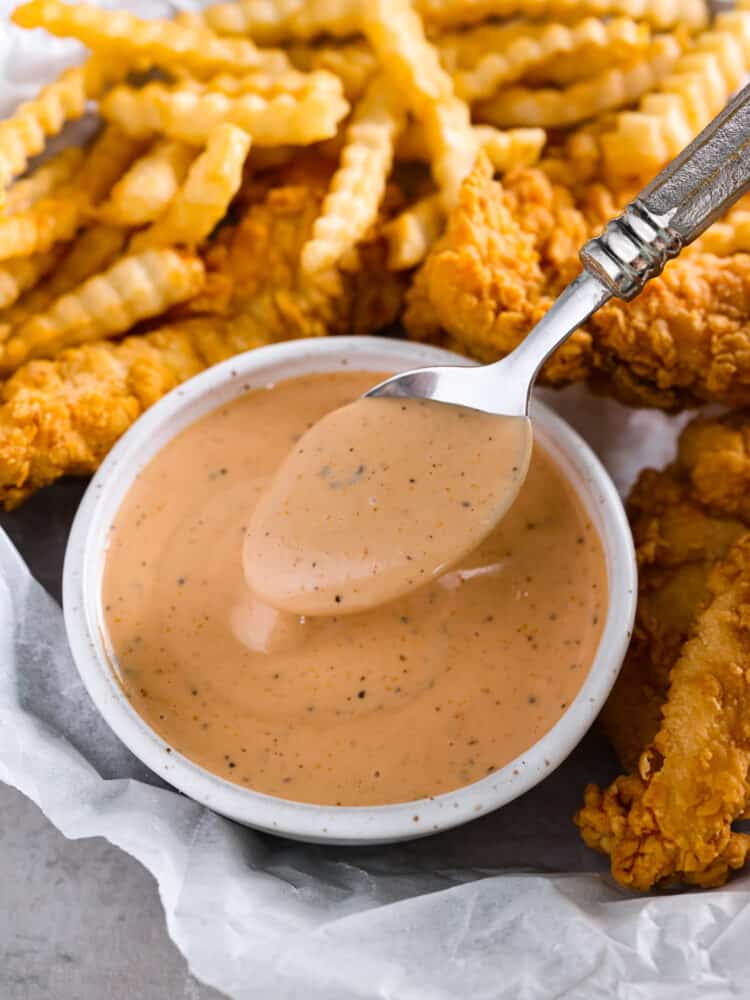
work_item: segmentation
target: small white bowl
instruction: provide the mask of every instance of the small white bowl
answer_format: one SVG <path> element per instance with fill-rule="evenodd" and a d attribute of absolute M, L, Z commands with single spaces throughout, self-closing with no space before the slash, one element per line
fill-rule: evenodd
<path fill-rule="evenodd" d="M 627 647 L 635 611 L 636 571 L 632 538 L 619 497 L 606 471 L 584 441 L 560 418 L 540 403 L 534 407 L 535 434 L 567 471 L 602 538 L 608 569 L 609 603 L 603 634 L 593 665 L 578 695 L 555 726 L 525 753 L 490 775 L 463 788 L 431 798 L 384 806 L 348 807 L 321 806 L 285 800 L 250 790 L 208 772 L 174 750 L 143 721 L 123 694 L 107 659 L 98 617 L 100 587 L 109 527 L 134 478 L 167 441 L 198 418 L 248 390 L 299 375 L 347 367 L 351 370 L 398 371 L 430 364 L 470 364 L 464 359 L 439 349 L 391 339 L 364 337 L 336 337 L 328 339 L 300 340 L 258 349 L 213 367 L 170 393 L 137 421 L 112 450 L 88 488 L 73 524 L 64 565 L 63 600 L 67 633 L 79 673 L 95 705 L 120 739 L 150 768 L 187 795 L 219 813 L 249 826 L 299 840 L 345 844 L 372 844 L 411 839 L 453 827 L 506 804 L 538 783 L 562 762 L 589 729 L 613 685 Z"/>

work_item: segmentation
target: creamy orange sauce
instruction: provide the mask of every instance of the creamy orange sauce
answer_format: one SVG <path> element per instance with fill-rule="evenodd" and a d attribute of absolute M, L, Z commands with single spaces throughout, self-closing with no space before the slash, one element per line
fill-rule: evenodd
<path fill-rule="evenodd" d="M 252 392 L 200 419 L 165 446 L 135 480 L 113 524 L 102 580 L 102 624 L 123 689 L 140 715 L 173 747 L 216 774 L 256 790 L 299 801 L 348 805 L 385 804 L 439 794 L 484 777 L 525 751 L 559 719 L 580 688 L 595 655 L 607 606 L 606 566 L 601 542 L 568 478 L 538 443 L 518 499 L 494 532 L 446 574 L 386 605 L 357 614 L 299 618 L 262 604 L 245 586 L 241 553 L 252 511 L 288 452 L 306 430 L 327 413 L 357 398 L 377 378 L 370 372 L 307 376 Z"/>
<path fill-rule="evenodd" d="M 244 565 L 247 584 L 262 601 L 287 612 L 317 616 L 358 612 L 379 606 L 425 584 L 478 546 L 514 502 L 527 471 L 532 445 L 531 422 L 525 417 L 501 416 L 421 399 L 362 398 L 323 417 L 295 444 L 253 512 L 245 544 Z"/>

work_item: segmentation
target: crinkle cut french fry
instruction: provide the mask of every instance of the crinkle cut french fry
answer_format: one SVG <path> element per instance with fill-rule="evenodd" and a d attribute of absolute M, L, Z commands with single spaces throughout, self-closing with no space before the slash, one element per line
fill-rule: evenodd
<path fill-rule="evenodd" d="M 441 192 L 446 208 L 451 209 L 456 202 L 462 182 L 470 173 L 479 151 L 479 142 L 473 130 L 468 105 L 453 96 L 440 100 L 424 111 L 422 118 L 427 144 L 431 154 L 431 166 L 433 177 Z"/>
<path fill-rule="evenodd" d="M 373 52 L 364 42 L 355 41 L 346 44 L 319 46 L 297 44 L 289 49 L 290 59 L 297 68 L 304 71 L 323 70 L 329 71 L 341 80 L 345 97 L 351 102 L 359 100 L 377 67 L 377 61 Z"/>
<path fill-rule="evenodd" d="M 386 73 L 390 74 L 398 87 L 402 88 L 404 100 L 417 115 L 433 102 L 453 96 L 454 92 L 452 80 L 442 67 L 437 50 L 426 39 L 421 20 L 407 0 L 375 0 L 363 6 L 363 30 L 376 53 Z"/>
<path fill-rule="evenodd" d="M 319 216 L 314 223 L 311 237 L 301 250 L 301 272 L 308 275 L 331 268 L 361 240 L 376 219 L 393 161 L 395 137 L 404 124 L 404 113 L 397 96 L 382 75 L 373 79 L 360 103 L 355 109 L 351 123 L 347 129 L 339 166 L 333 177 Z"/>
<path fill-rule="evenodd" d="M 682 25 L 690 29 L 703 28 L 708 20 L 708 6 L 705 0 L 417 0 L 416 7 L 430 28 L 447 28 L 478 23 L 489 18 L 501 18 L 521 15 L 529 19 L 553 18 L 559 20 L 578 19 L 585 16 L 623 16 L 645 21 L 653 27 L 662 30 Z"/>
<path fill-rule="evenodd" d="M 15 182 L 7 192 L 5 208 L 8 215 L 27 210 L 40 200 L 53 192 L 55 188 L 68 181 L 83 161 L 84 153 L 80 147 L 70 146 L 40 166 L 31 174 Z"/>
<path fill-rule="evenodd" d="M 478 151 L 478 145 L 471 128 L 469 107 L 454 95 L 452 79 L 441 66 L 437 51 L 426 39 L 421 21 L 408 0 L 371 0 L 365 5 L 363 30 L 374 48 L 386 73 L 390 73 L 405 103 L 423 124 L 428 148 L 430 152 L 433 176 L 448 208 L 454 204 L 461 184 L 472 168 Z"/>
<path fill-rule="evenodd" d="M 135 139 L 113 125 L 106 125 L 86 152 L 82 166 L 78 172 L 71 180 L 70 187 L 85 197 L 90 206 L 97 206 L 110 191 L 113 185 L 144 151 L 144 141 Z"/>
<path fill-rule="evenodd" d="M 239 97 L 246 94 L 254 94 L 266 99 L 287 95 L 294 97 L 303 96 L 314 90 L 319 93 L 328 92 L 334 99 L 342 95 L 342 83 L 332 71 L 319 71 L 311 73 L 301 72 L 296 69 L 290 69 L 280 73 L 257 72 L 249 74 L 238 75 L 220 74 L 201 81 L 193 79 L 180 81 L 179 88 L 201 94 L 218 93 L 231 97 Z"/>
<path fill-rule="evenodd" d="M 442 65 L 452 76 L 456 94 L 469 102 L 492 96 L 500 86 L 524 78 L 534 69 L 558 75 L 561 58 L 568 57 L 571 82 L 598 71 L 592 65 L 595 55 L 601 55 L 600 71 L 615 61 L 644 51 L 651 36 L 647 25 L 625 17 L 606 22 L 599 18 L 587 18 L 576 24 L 538 24 L 515 20 L 507 24 L 482 24 L 464 31 L 439 36 L 435 41 Z M 374 54 L 365 43 L 353 41 L 338 45 L 293 45 L 289 50 L 291 61 L 300 71 L 328 70 L 341 79 L 347 100 L 358 100 L 377 66 Z"/>
<path fill-rule="evenodd" d="M 152 222 L 162 214 L 174 197 L 185 178 L 196 153 L 194 148 L 176 140 L 159 140 L 139 159 L 113 187 L 108 199 L 97 211 L 97 218 L 110 224 L 128 227 L 137 227 Z"/>
<path fill-rule="evenodd" d="M 706 0 L 416 0 L 415 6 L 429 28 L 441 30 L 479 23 L 488 19 L 521 16 L 531 19 L 576 20 L 589 15 L 600 17 L 623 16 L 643 21 L 660 30 L 682 25 L 692 30 L 703 27 L 709 18 Z M 263 45 L 308 40 L 320 35 L 347 37 L 358 33 L 359 4 L 353 0 L 241 0 L 237 2 L 213 4 L 203 11 L 203 18 L 213 30 L 222 35 L 246 35 Z"/>
<path fill-rule="evenodd" d="M 310 74 L 310 84 L 306 91 L 297 95 L 283 94 L 267 99 L 252 93 L 233 98 L 218 92 L 194 90 L 154 83 L 139 89 L 121 86 L 110 92 L 99 105 L 102 115 L 119 125 L 131 135 L 145 137 L 159 132 L 194 145 L 204 144 L 213 130 L 223 122 L 234 124 L 248 132 L 256 145 L 304 145 L 331 137 L 336 133 L 339 121 L 346 115 L 349 106 L 343 97 L 336 97 L 325 73 L 326 83 L 319 82 L 320 75 Z"/>
<path fill-rule="evenodd" d="M 72 239 L 85 220 L 86 198 L 66 189 L 58 195 L 43 199 L 26 212 L 0 218 L 0 261 L 47 252 L 56 243 Z"/>
<path fill-rule="evenodd" d="M 559 23 L 543 24 L 514 21 L 504 25 L 484 24 L 466 31 L 442 36 L 437 41 L 442 63 L 452 75 L 457 95 L 471 101 L 491 97 L 500 86 L 519 81 L 531 70 L 541 70 L 546 67 L 555 68 L 562 57 L 569 56 L 578 66 L 577 78 L 593 75 L 590 65 L 594 53 L 601 50 L 608 66 L 624 58 L 632 58 L 646 49 L 650 39 L 650 31 L 646 25 L 627 18 L 618 18 L 610 21 L 589 17 L 571 26 Z"/>
<path fill-rule="evenodd" d="M 4 206 L 4 190 L 13 178 L 26 170 L 30 158 L 42 152 L 47 138 L 58 134 L 67 122 L 80 117 L 85 110 L 88 100 L 99 97 L 108 83 L 122 74 L 122 68 L 114 61 L 108 66 L 93 56 L 85 64 L 65 70 L 56 80 L 42 88 L 35 98 L 20 105 L 10 117 L 0 122 L 0 207 Z"/>
<path fill-rule="evenodd" d="M 132 252 L 139 252 L 148 248 L 177 244 L 193 248 L 205 239 L 224 216 L 242 181 L 243 167 L 251 142 L 250 136 L 241 129 L 230 124 L 221 124 L 209 138 L 206 149 L 193 163 L 182 186 L 162 216 L 148 229 L 133 236 L 130 247 Z"/>
<path fill-rule="evenodd" d="M 719 112 L 750 69 L 750 11 L 739 10 L 733 13 L 717 15 L 712 30 L 700 35 L 691 49 L 677 60 L 672 72 L 659 83 L 655 89 L 642 98 L 636 111 L 622 111 L 616 117 L 613 125 L 603 131 L 599 140 L 606 173 L 613 178 L 650 176 L 671 159 Z"/>
<path fill-rule="evenodd" d="M 545 144 L 547 135 L 543 128 L 524 128 L 501 130 L 489 125 L 476 125 L 471 127 L 478 145 L 487 156 L 496 172 L 501 173 L 516 167 L 530 166 L 538 161 Z M 429 154 L 423 127 L 418 123 L 412 122 L 399 138 L 396 147 L 397 159 L 419 161 L 429 161 Z"/>
<path fill-rule="evenodd" d="M 54 274 L 27 293 L 10 309 L 0 317 L 0 322 L 13 326 L 46 309 L 56 299 L 64 295 L 93 275 L 108 268 L 120 254 L 126 244 L 127 230 L 102 223 L 95 223 L 79 233 L 54 270 Z"/>
<path fill-rule="evenodd" d="M 206 23 L 220 35 L 248 35 L 261 44 L 274 44 L 292 39 L 306 40 L 321 34 L 344 37 L 356 34 L 360 28 L 360 10 L 358 0 L 239 0 L 239 2 L 212 4 L 202 12 Z"/>
<path fill-rule="evenodd" d="M 476 105 L 475 112 L 477 118 L 503 128 L 526 125 L 541 127 L 562 127 L 589 119 L 603 112 L 620 108 L 631 103 L 658 84 L 674 66 L 681 52 L 679 43 L 672 35 L 656 37 L 642 58 L 637 59 L 634 63 L 610 67 L 601 73 L 565 88 L 536 89 L 523 87 L 512 87 L 500 90 L 495 96 Z"/>
<path fill-rule="evenodd" d="M 248 39 L 227 39 L 218 37 L 210 30 L 190 27 L 164 20 L 144 20 L 124 10 L 109 11 L 85 2 L 69 4 L 56 0 L 31 0 L 14 10 L 13 20 L 24 28 L 44 28 L 54 35 L 76 38 L 95 52 L 106 56 L 112 53 L 119 57 L 127 56 L 167 68 L 175 64 L 199 74 L 223 71 L 244 72 L 259 68 L 282 70 L 288 66 L 288 61 L 281 51 L 261 51 Z"/>
<path fill-rule="evenodd" d="M 472 128 L 481 150 L 486 154 L 496 173 L 503 173 L 515 168 L 534 165 L 539 160 L 547 138 L 545 130 L 540 128 L 519 128 L 502 131 L 491 126 L 477 125 Z"/>
<path fill-rule="evenodd" d="M 110 125 L 97 139 L 87 154 L 77 175 L 67 184 L 55 190 L 51 196 L 42 199 L 25 212 L 0 218 L 0 260 L 46 252 L 56 243 L 71 240 L 85 222 L 91 207 L 101 199 L 141 150 L 141 145 Z"/>
<path fill-rule="evenodd" d="M 159 315 L 174 305 L 193 297 L 201 288 L 205 280 L 205 270 L 199 257 L 181 254 L 172 249 L 161 249 L 123 258 L 103 274 L 96 275 L 68 294 L 56 300 L 47 312 L 33 317 L 18 327 L 4 343 L 0 352 L 0 370 L 7 375 L 30 358 L 49 357 L 65 348 L 97 338 L 115 336 L 126 331 L 139 321 Z"/>
<path fill-rule="evenodd" d="M 61 247 L 56 247 L 45 253 L 27 257 L 12 258 L 0 266 L 0 309 L 5 309 L 17 301 L 23 293 L 30 289 L 56 266 L 65 250 Z M 0 324 L 6 323 L 6 317 L 0 313 Z"/>
<path fill-rule="evenodd" d="M 388 244 L 388 267 L 392 270 L 403 270 L 415 267 L 426 257 L 431 247 L 442 233 L 445 223 L 445 212 L 439 194 L 433 194 L 422 199 L 382 227 L 383 234 Z"/>

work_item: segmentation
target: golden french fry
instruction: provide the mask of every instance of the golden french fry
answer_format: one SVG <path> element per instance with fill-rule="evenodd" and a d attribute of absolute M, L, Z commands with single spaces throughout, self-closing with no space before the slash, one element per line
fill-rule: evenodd
<path fill-rule="evenodd" d="M 750 9 L 716 16 L 712 30 L 699 36 L 691 49 L 677 60 L 671 73 L 641 99 L 637 110 L 619 112 L 611 126 L 603 130 L 599 140 L 606 173 L 613 179 L 650 176 L 671 159 L 719 112 L 750 69 Z"/>
<path fill-rule="evenodd" d="M 0 260 L 46 252 L 56 243 L 71 240 L 84 223 L 91 209 L 107 192 L 141 150 L 141 145 L 111 126 L 104 130 L 87 154 L 79 172 L 69 183 L 58 188 L 49 196 L 40 200 L 27 211 L 0 218 Z"/>
<path fill-rule="evenodd" d="M 0 309 L 5 309 L 17 301 L 23 293 L 30 289 L 55 267 L 64 252 L 64 248 L 56 247 L 46 253 L 28 257 L 12 258 L 0 266 Z M 8 319 L 0 313 L 0 323 L 5 323 Z"/>
<path fill-rule="evenodd" d="M 332 73 L 341 81 L 344 94 L 348 101 L 355 102 L 362 96 L 369 81 L 377 69 L 377 61 L 373 52 L 364 42 L 355 41 L 346 44 L 319 46 L 298 44 L 289 48 L 289 55 L 292 62 L 298 69 L 308 72 L 316 70 L 324 70 Z"/>
<path fill-rule="evenodd" d="M 218 93 L 231 97 L 239 97 L 246 94 L 254 94 L 265 99 L 270 99 L 284 95 L 303 96 L 314 90 L 318 93 L 328 92 L 334 99 L 342 95 L 342 85 L 333 72 L 304 73 L 296 69 L 290 69 L 279 73 L 258 72 L 249 74 L 238 75 L 220 74 L 201 81 L 194 79 L 180 80 L 179 89 L 190 91 L 197 94 Z"/>
<path fill-rule="evenodd" d="M 205 281 L 205 270 L 199 258 L 181 254 L 172 249 L 161 249 L 123 258 L 107 271 L 90 279 L 68 294 L 56 300 L 47 312 L 33 317 L 16 328 L 0 349 L 0 372 L 8 375 L 29 358 L 48 357 L 67 347 L 103 337 L 110 337 L 124 332 L 141 320 L 159 315 L 172 306 L 196 295 Z"/>
<path fill-rule="evenodd" d="M 606 22 L 600 18 L 588 18 L 571 26 L 563 24 L 537 24 L 519 20 L 504 24 L 481 24 L 465 31 L 442 35 L 434 40 L 442 65 L 451 75 L 457 96 L 471 102 L 492 96 L 500 86 L 530 76 L 534 71 L 543 72 L 550 82 L 572 82 L 589 76 L 646 49 L 650 38 L 649 26 L 625 17 Z M 347 100 L 354 101 L 360 97 L 377 64 L 372 50 L 363 42 L 353 41 L 337 45 L 295 44 L 289 50 L 290 59 L 297 68 L 307 72 L 318 69 L 328 70 L 341 79 Z"/>
<path fill-rule="evenodd" d="M 518 167 L 530 166 L 538 162 L 547 138 L 545 130 L 540 128 L 519 128 L 502 131 L 491 126 L 477 125 L 472 128 L 480 148 L 488 158 L 496 173 L 503 173 Z"/>
<path fill-rule="evenodd" d="M 530 70 L 557 69 L 566 56 L 579 70 L 574 80 L 593 74 L 592 57 L 602 52 L 605 67 L 623 59 L 631 59 L 646 50 L 650 39 L 649 26 L 627 18 L 618 18 L 610 21 L 589 17 L 571 26 L 559 23 L 535 24 L 524 21 L 514 21 L 507 24 L 482 24 L 472 29 L 442 36 L 437 41 L 442 63 L 453 77 L 456 93 L 465 100 L 472 101 L 491 97 L 499 87 L 525 78 Z"/>
<path fill-rule="evenodd" d="M 431 168 L 434 179 L 440 189 L 446 208 L 451 208 L 456 202 L 462 182 L 470 173 L 479 150 L 479 144 L 471 125 L 470 113 L 467 104 L 453 96 L 439 101 L 423 112 L 422 117 L 427 144 L 431 155 Z"/>
<path fill-rule="evenodd" d="M 85 197 L 65 189 L 59 195 L 43 199 L 26 212 L 0 218 L 0 260 L 46 253 L 56 243 L 72 239 L 84 221 L 87 204 Z"/>
<path fill-rule="evenodd" d="M 604 17 L 621 16 L 643 21 L 660 31 L 682 25 L 691 30 L 702 28 L 708 22 L 708 8 L 704 0 L 416 0 L 415 7 L 431 30 L 442 30 L 476 24 L 485 20 L 521 16 L 530 19 L 576 20 L 588 16 Z M 214 4 L 204 9 L 202 17 L 213 30 L 222 35 L 249 36 L 262 45 L 308 40 L 320 35 L 347 37 L 360 31 L 359 19 L 360 5 L 354 0 L 240 0 L 236 2 Z"/>
<path fill-rule="evenodd" d="M 703 28 L 708 20 L 708 6 L 704 0 L 417 0 L 417 8 L 430 28 L 447 28 L 478 23 L 489 18 L 501 18 L 521 15 L 530 19 L 550 18 L 557 20 L 569 20 L 591 15 L 599 17 L 622 16 L 644 21 L 653 27 L 662 30 L 682 25 L 690 29 Z"/>
<path fill-rule="evenodd" d="M 360 4 L 354 0 L 239 0 L 239 2 L 213 4 L 202 11 L 206 22 L 213 30 L 222 35 L 247 35 L 263 45 L 274 44 L 292 39 L 306 40 L 321 34 L 344 37 L 356 34 L 360 29 Z"/>
<path fill-rule="evenodd" d="M 478 144 L 472 131 L 469 107 L 454 94 L 452 81 L 441 65 L 437 51 L 426 39 L 421 21 L 408 0 L 371 0 L 365 7 L 363 29 L 371 43 L 386 73 L 390 74 L 403 100 L 423 126 L 434 178 L 448 208 L 454 204 L 461 184 L 472 168 L 478 151 Z"/>
<path fill-rule="evenodd" d="M 445 213 L 442 200 L 438 194 L 432 194 L 422 199 L 385 225 L 382 230 L 388 244 L 388 267 L 392 270 L 403 270 L 415 267 L 426 257 L 431 247 L 441 235 L 445 224 Z"/>
<path fill-rule="evenodd" d="M 663 80 L 674 66 L 681 52 L 679 43 L 671 34 L 655 38 L 644 55 L 633 63 L 611 67 L 599 74 L 562 89 L 535 89 L 523 87 L 513 87 L 501 90 L 490 99 L 478 103 L 475 107 L 476 117 L 502 128 L 525 125 L 543 127 L 561 127 L 583 121 L 603 112 L 620 108 L 636 100 Z"/>
<path fill-rule="evenodd" d="M 297 95 L 283 94 L 266 99 L 256 94 L 244 94 L 234 98 L 218 92 L 195 90 L 152 83 L 140 89 L 118 87 L 111 91 L 100 104 L 102 115 L 119 125 L 131 135 L 144 137 L 159 132 L 194 145 L 202 145 L 218 125 L 225 122 L 236 125 L 249 133 L 257 145 L 309 144 L 335 135 L 338 123 L 348 111 L 348 103 L 341 97 L 334 96 L 328 74 L 320 81 L 321 74 L 310 74 L 308 87 Z"/>
<path fill-rule="evenodd" d="M 96 58 L 91 58 L 85 64 L 66 70 L 54 81 L 41 89 L 37 97 L 19 106 L 11 116 L 0 123 L 0 208 L 4 207 L 4 190 L 13 178 L 26 170 L 30 158 L 42 152 L 47 138 L 59 133 L 68 121 L 78 118 L 83 114 L 88 100 L 98 97 L 110 81 L 119 77 L 122 71 L 115 61 L 108 66 Z"/>
<path fill-rule="evenodd" d="M 644 22 L 625 17 L 616 17 L 609 20 L 590 18 L 571 26 L 571 31 L 578 44 L 569 50 L 562 49 L 530 67 L 523 73 L 523 82 L 539 86 L 566 86 L 599 73 L 613 64 L 632 61 L 634 57 L 646 49 L 653 35 L 653 29 Z M 589 34 L 588 39 L 578 34 L 578 29 Z M 680 28 L 678 38 L 683 39 L 687 35 Z M 592 22 L 591 29 L 584 29 L 583 25 Z M 594 28 L 593 24 L 599 24 L 601 28 Z"/>
<path fill-rule="evenodd" d="M 95 212 L 99 220 L 115 225 L 127 227 L 138 227 L 154 221 L 164 212 L 181 185 L 196 154 L 194 148 L 176 140 L 162 140 L 156 142 L 124 175 L 113 187 L 109 197 Z"/>
<path fill-rule="evenodd" d="M 547 138 L 545 130 L 540 128 L 524 128 L 501 130 L 489 125 L 474 125 L 472 130 L 479 148 L 483 150 L 488 157 L 496 172 L 502 173 L 515 167 L 530 166 L 538 161 Z M 400 136 L 396 146 L 396 157 L 402 160 L 429 161 L 429 152 L 423 128 L 420 123 L 412 122 Z"/>
<path fill-rule="evenodd" d="M 196 28 L 161 20 L 143 20 L 124 10 L 109 11 L 85 2 L 69 4 L 56 0 L 31 0 L 17 8 L 12 15 L 15 23 L 26 28 L 44 28 L 56 36 L 76 38 L 95 52 L 106 56 L 112 53 L 121 58 L 125 56 L 166 67 L 176 64 L 198 74 L 224 71 L 245 72 L 255 69 L 282 70 L 289 64 L 281 51 L 260 51 L 249 39 L 225 39 L 204 28 Z"/>
<path fill-rule="evenodd" d="M 628 18 L 605 21 L 600 18 L 588 18 L 572 26 L 561 24 L 536 24 L 525 21 L 514 21 L 507 24 L 481 24 L 468 30 L 439 36 L 435 41 L 442 65 L 452 76 L 456 94 L 468 102 L 490 97 L 502 85 L 527 77 L 532 70 L 544 71 L 551 79 L 570 77 L 573 82 L 644 50 L 650 39 L 649 26 Z M 328 70 L 342 81 L 345 96 L 351 101 L 359 99 L 378 64 L 371 49 L 363 42 L 353 41 L 337 45 L 294 44 L 289 50 L 291 61 L 300 71 Z M 600 66 L 594 65 L 599 56 Z"/>
<path fill-rule="evenodd" d="M 5 207 L 6 211 L 11 214 L 27 210 L 44 197 L 48 196 L 58 187 L 67 181 L 80 166 L 84 157 L 84 152 L 80 147 L 72 146 L 65 149 L 42 165 L 29 175 L 16 182 L 8 189 Z"/>
<path fill-rule="evenodd" d="M 47 309 L 54 300 L 66 294 L 91 276 L 109 267 L 120 254 L 126 244 L 127 232 L 121 228 L 101 223 L 96 223 L 81 232 L 65 251 L 64 255 L 55 268 L 54 274 L 27 293 L 0 318 L 4 324 L 16 325 L 33 315 Z"/>
<path fill-rule="evenodd" d="M 223 124 L 218 126 L 209 138 L 206 149 L 190 167 L 186 180 L 162 216 L 150 228 L 134 236 L 130 245 L 131 252 L 140 252 L 149 248 L 177 244 L 193 248 L 203 241 L 212 231 L 225 214 L 241 183 L 243 167 L 251 142 L 250 135 L 232 124 Z"/>
<path fill-rule="evenodd" d="M 351 122 L 346 131 L 345 143 L 338 168 L 333 177 L 319 216 L 314 223 L 311 237 L 301 250 L 301 272 L 308 275 L 331 268 L 359 242 L 376 219 L 393 161 L 395 139 L 404 122 L 405 115 L 397 96 L 382 75 L 373 79 L 360 103 L 355 109 Z"/>

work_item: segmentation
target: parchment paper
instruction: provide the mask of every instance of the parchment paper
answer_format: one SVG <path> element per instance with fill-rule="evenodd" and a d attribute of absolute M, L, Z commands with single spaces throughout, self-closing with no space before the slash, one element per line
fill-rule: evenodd
<path fill-rule="evenodd" d="M 100 719 L 83 688 L 69 654 L 59 606 L 33 578 L 8 536 L 0 529 L 0 779 L 24 791 L 68 838 L 103 836 L 141 861 L 157 878 L 169 931 L 197 977 L 237 1000 L 463 1000 L 618 997 L 624 1000 L 714 1000 L 749 995 L 744 983 L 750 970 L 750 876 L 740 876 L 722 891 L 632 897 L 611 883 L 604 862 L 582 845 L 570 820 L 587 780 L 607 781 L 617 771 L 610 750 L 594 732 L 547 781 L 504 809 L 450 833 L 400 846 L 366 849 L 308 847 L 254 833 L 228 822 L 166 787 L 124 748 Z M 652 413 L 632 412 L 578 389 L 544 397 L 578 427 L 603 458 L 623 491 L 642 465 L 663 463 L 671 457 L 678 421 Z M 20 33 L 7 25 L 8 0 L 0 0 L 0 114 L 76 55 L 76 47 Z M 67 493 L 59 488 L 3 521 L 30 557 L 39 560 L 38 518 L 45 519 L 44 543 L 60 550 L 69 518 L 53 505 Z M 130 6 L 145 14 L 163 12 L 166 6 L 146 1 Z M 46 564 L 52 590 L 58 580 Z"/>

